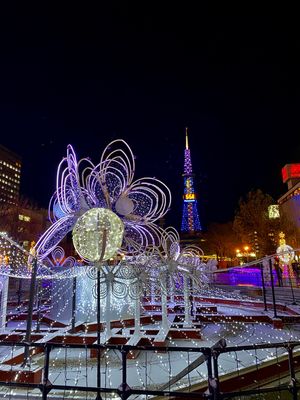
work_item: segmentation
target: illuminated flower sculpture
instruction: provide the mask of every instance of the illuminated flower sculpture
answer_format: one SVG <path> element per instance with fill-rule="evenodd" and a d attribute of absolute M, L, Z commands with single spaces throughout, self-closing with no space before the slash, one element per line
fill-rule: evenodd
<path fill-rule="evenodd" d="M 106 235 L 105 239 L 106 247 L 110 246 L 124 253 L 137 254 L 148 246 L 160 244 L 160 232 L 154 222 L 165 214 L 170 207 L 171 197 L 169 189 L 160 181 L 154 178 L 143 178 L 133 182 L 135 163 L 133 154 L 126 142 L 122 140 L 115 140 L 108 145 L 102 154 L 99 165 L 94 166 L 90 160 L 84 158 L 78 162 L 72 146 L 67 146 L 67 156 L 59 164 L 57 176 L 56 190 L 49 204 L 49 217 L 52 224 L 39 240 L 36 245 L 36 253 L 39 259 L 46 257 L 68 233 L 73 230 L 73 241 L 76 249 L 83 258 L 89 261 L 96 260 L 101 250 L 99 243 L 99 235 Z M 112 253 L 107 252 L 102 259 L 109 259 Z M 85 238 L 80 236 L 85 229 Z M 114 239 L 117 232 L 118 238 Z M 111 240 L 116 240 L 112 245 Z"/>
<path fill-rule="evenodd" d="M 30 253 L 8 236 L 0 234 L 0 275 L 24 279 L 31 279 L 32 273 L 32 264 L 28 261 L 33 257 Z M 64 260 L 64 250 L 61 248 L 57 248 L 52 253 L 52 260 L 47 257 L 41 263 L 39 260 L 37 267 L 37 279 L 67 279 L 79 274 L 75 267 L 75 260 L 73 257 L 69 257 Z M 57 269 L 58 264 L 64 267 L 64 268 Z"/>
<path fill-rule="evenodd" d="M 162 324 L 165 328 L 168 324 L 167 317 L 167 292 L 172 295 L 176 289 L 183 289 L 184 294 L 185 324 L 190 326 L 190 290 L 201 285 L 201 282 L 199 281 L 194 273 L 195 269 L 200 265 L 203 252 L 199 247 L 191 245 L 186 247 L 181 250 L 179 243 L 179 235 L 175 228 L 170 227 L 163 232 L 161 244 L 161 248 L 157 250 L 156 255 L 150 256 L 149 261 L 152 266 L 158 270 L 158 278 L 161 287 L 162 309 Z"/>
<path fill-rule="evenodd" d="M 75 258 L 71 256 L 65 257 L 65 252 L 63 248 L 59 246 L 58 245 L 51 253 L 51 257 L 46 257 L 43 261 L 44 264 L 50 268 L 54 270 L 58 267 L 66 268 L 70 268 L 74 267 L 76 262 Z"/>
<path fill-rule="evenodd" d="M 158 258 L 151 258 L 157 264 L 160 275 L 160 280 L 165 287 L 166 291 L 170 286 L 174 289 L 179 286 L 184 274 L 189 276 L 197 285 L 201 285 L 201 281 L 200 283 L 193 274 L 193 271 L 200 265 L 203 252 L 199 247 L 193 245 L 187 246 L 182 249 L 180 247 L 180 240 L 179 235 L 175 228 L 170 227 L 163 231 L 161 247 L 157 252 Z"/>
<path fill-rule="evenodd" d="M 140 297 L 144 291 L 148 288 L 151 281 L 148 272 L 149 268 L 136 259 L 132 257 L 128 260 L 123 260 L 112 265 L 103 264 L 100 269 L 100 299 L 106 299 L 105 309 L 106 331 L 106 335 L 110 336 L 111 332 L 110 328 L 111 310 L 119 309 L 120 317 L 125 305 L 135 309 L 135 315 L 136 333 L 139 333 L 140 329 Z M 97 277 L 98 269 L 97 267 L 89 267 L 87 271 L 88 277 L 96 281 Z M 93 295 L 97 300 L 97 284 L 95 283 L 93 290 Z"/>

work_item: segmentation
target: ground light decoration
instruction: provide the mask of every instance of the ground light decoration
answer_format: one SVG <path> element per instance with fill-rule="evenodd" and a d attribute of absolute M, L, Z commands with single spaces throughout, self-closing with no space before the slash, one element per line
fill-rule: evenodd
<path fill-rule="evenodd" d="M 68 282 L 70 284 L 64 284 L 59 280 L 52 280 L 52 284 L 48 287 L 49 296 L 51 303 L 49 316 L 53 316 L 54 318 L 59 314 L 62 316 L 68 315 L 70 301 L 72 306 L 71 317 L 72 330 L 74 330 L 76 319 L 76 282 L 79 276 L 85 276 L 85 270 L 75 258 L 71 256 L 66 256 L 63 247 L 57 246 L 48 256 L 43 259 L 43 264 L 47 266 L 57 274 L 69 270 L 74 271 Z M 38 307 L 41 303 L 43 298 L 43 289 L 41 292 L 41 281 L 38 281 L 37 300 Z M 72 299 L 68 289 L 72 280 Z M 59 303 L 63 304 L 63 307 L 59 307 Z M 46 282 L 46 287 L 48 286 Z M 39 313 L 39 306 L 38 311 Z"/>
<path fill-rule="evenodd" d="M 19 281 L 18 296 L 18 303 L 17 310 L 22 309 L 21 292 L 24 282 L 32 279 L 32 254 L 21 246 L 7 235 L 0 234 L 0 275 L 1 281 L 7 283 L 2 287 L 6 288 L 10 278 L 14 278 Z M 37 263 L 36 277 L 38 289 L 37 291 L 38 295 L 37 304 L 40 304 L 45 288 L 41 289 L 41 282 L 51 281 L 54 286 L 60 282 L 61 290 L 65 291 L 69 281 L 79 276 L 83 276 L 86 270 L 77 267 L 75 257 L 65 257 L 64 250 L 60 247 L 56 247 L 48 257 L 44 258 L 42 262 Z M 49 298 L 55 306 L 62 299 L 56 295 L 55 297 L 51 296 Z M 3 311 L 0 318 L 5 317 Z M 67 307 L 67 303 L 60 309 Z M 3 300 L 2 305 L 7 304 Z"/>
<path fill-rule="evenodd" d="M 85 273 L 83 268 L 80 269 L 75 265 L 76 261 L 73 257 L 65 257 L 64 250 L 60 247 L 54 249 L 50 255 L 37 263 L 36 274 L 37 295 L 36 302 L 38 315 L 43 307 L 43 299 L 45 293 L 47 292 L 53 308 L 54 307 L 60 310 L 56 316 L 57 320 L 64 311 L 68 307 L 68 299 L 64 305 L 57 306 L 61 301 L 61 295 L 65 292 L 71 280 Z M 0 256 L 1 308 L 0 312 L 1 324 L 1 329 L 4 330 L 7 322 L 6 317 L 7 312 L 8 288 L 10 278 L 17 279 L 18 283 L 17 298 L 17 306 L 16 311 L 21 312 L 27 308 L 25 302 L 21 300 L 21 295 L 25 282 L 29 282 L 32 278 L 33 268 L 32 260 L 33 255 L 31 251 L 26 250 L 6 234 L 0 234 Z M 52 282 L 50 286 L 57 285 L 61 288 L 59 292 L 54 295 L 49 293 L 48 286 L 44 287 L 41 284 L 44 282 Z M 49 299 L 44 300 L 47 305 Z M 39 325 L 39 317 L 36 324 Z M 30 294 L 32 298 L 36 296 Z"/>
<path fill-rule="evenodd" d="M 130 303 L 131 293 L 130 287 L 135 279 L 134 271 L 126 260 L 119 261 L 114 259 L 113 261 L 100 263 L 102 265 L 91 267 L 87 267 L 87 277 L 96 281 L 99 272 L 100 295 L 100 299 L 105 299 L 105 324 L 106 328 L 105 335 L 107 341 L 111 335 L 110 320 L 111 322 L 111 313 L 112 309 L 118 312 L 120 320 L 122 319 L 122 311 L 127 304 L 128 308 L 133 307 Z M 98 294 L 98 288 L 97 286 L 98 282 L 96 282 L 92 292 L 95 299 L 97 300 Z"/>
<path fill-rule="evenodd" d="M 74 276 L 78 276 L 78 272 L 74 266 L 74 263 L 69 259 L 64 268 L 57 271 L 57 268 L 52 268 L 53 264 L 47 265 L 38 260 L 35 255 L 34 247 L 31 247 L 29 252 L 22 247 L 7 235 L 0 234 L 0 252 L 1 256 L 0 273 L 0 279 L 2 283 L 1 293 L 0 326 L 1 330 L 5 332 L 8 321 L 7 318 L 7 308 L 8 296 L 9 278 L 15 278 L 19 279 L 19 296 L 17 312 L 22 312 L 23 308 L 27 309 L 27 314 L 25 339 L 26 343 L 31 341 L 33 310 L 34 306 L 36 289 L 37 289 L 36 305 L 37 309 L 37 315 L 36 332 L 40 332 L 40 315 L 42 308 L 42 299 L 44 291 L 41 282 L 44 280 L 60 280 L 67 281 Z M 22 283 L 24 279 L 30 280 L 30 284 L 28 306 L 21 302 L 21 291 Z M 21 366 L 26 368 L 31 365 L 29 348 L 25 346 L 24 355 L 24 360 Z M 55 301 L 58 302 L 61 300 L 59 296 Z M 57 319 L 60 317 L 58 313 Z M 66 306 L 61 306 L 62 309 Z"/>
<path fill-rule="evenodd" d="M 31 262 L 32 254 L 7 235 L 0 233 L 0 275 L 20 279 L 31 279 L 32 267 Z M 53 249 L 52 258 L 46 257 L 43 261 L 39 261 L 37 267 L 37 279 L 41 280 L 62 279 L 68 279 L 78 275 L 80 273 L 84 273 L 76 270 L 75 265 L 75 259 L 69 257 L 65 259 L 63 264 L 64 268 L 58 269 L 54 267 L 58 264 L 53 260 L 57 259 L 59 253 L 61 257 L 63 249 L 59 248 L 60 249 Z"/>
<path fill-rule="evenodd" d="M 150 291 L 152 279 L 148 265 L 148 257 L 141 256 L 135 257 L 125 257 L 120 261 L 116 259 L 102 264 L 100 268 L 100 298 L 105 300 L 105 321 L 106 329 L 105 333 L 106 341 L 111 335 L 110 323 L 111 317 L 111 311 L 117 312 L 120 322 L 126 316 L 134 313 L 135 319 L 135 335 L 140 335 L 140 315 L 141 303 L 140 299 L 142 295 Z M 96 280 L 98 268 L 92 267 L 87 267 L 87 274 L 90 279 Z M 95 283 L 93 290 L 93 296 L 97 300 L 97 284 Z"/>
<path fill-rule="evenodd" d="M 243 343 L 258 343 L 270 342 L 276 340 L 287 340 L 298 339 L 298 333 L 290 331 L 278 330 L 269 333 L 263 329 L 267 327 L 266 324 L 254 324 L 257 328 L 254 330 L 253 323 L 249 326 L 239 322 L 233 322 L 227 325 L 223 322 L 208 326 L 203 328 L 203 335 L 210 338 L 213 344 L 217 339 L 226 337 L 228 345 L 233 345 Z M 244 355 L 237 354 L 233 352 L 228 355 L 229 360 L 221 360 L 219 366 L 220 370 L 220 374 L 228 373 L 228 363 L 232 364 L 234 369 L 237 364 L 241 368 L 249 365 L 244 359 Z M 154 369 L 160 367 L 162 371 L 168 369 L 168 361 L 167 356 L 159 355 L 156 357 L 162 357 L 154 360 Z M 262 362 L 266 359 L 275 359 L 279 354 L 273 354 L 270 349 L 263 354 L 255 354 L 255 358 Z M 136 360 L 137 365 L 136 370 L 142 371 L 139 376 L 141 380 L 140 385 L 145 385 L 145 381 L 143 368 L 145 368 L 140 360 Z M 83 373 L 84 361 L 82 364 L 79 354 L 78 365 L 78 369 L 76 373 L 79 378 Z M 197 372 L 199 375 L 191 377 L 194 383 L 199 382 L 199 376 L 202 379 L 207 379 L 207 376 L 200 376 L 203 371 Z M 108 365 L 109 376 L 114 375 L 113 362 Z M 55 356 L 53 360 L 53 366 L 59 366 L 62 361 Z M 181 355 L 183 366 L 186 361 L 187 366 L 194 359 L 184 359 Z M 252 352 L 247 350 L 242 353 L 251 356 L 252 363 L 254 354 L 248 354 Z M 178 345 L 176 341 L 170 340 L 170 345 L 174 346 Z M 192 340 L 191 343 L 192 346 L 198 346 L 200 344 Z M 13 388 L 11 394 L 13 397 L 16 393 Z M 176 361 L 171 358 L 173 372 L 173 363 Z M 78 383 L 75 379 L 75 388 Z M 85 354 L 82 351 L 81 355 Z M 157 361 L 158 366 L 155 365 Z M 64 367 L 61 368 L 62 372 Z M 217 293 L 212 293 L 212 295 Z"/>

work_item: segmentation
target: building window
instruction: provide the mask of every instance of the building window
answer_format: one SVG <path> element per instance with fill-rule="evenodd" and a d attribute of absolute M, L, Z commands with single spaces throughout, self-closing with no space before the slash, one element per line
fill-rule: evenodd
<path fill-rule="evenodd" d="M 24 216 L 26 215 L 19 214 L 18 216 L 19 220 L 27 222 L 30 222 L 31 218 L 28 216 Z"/>

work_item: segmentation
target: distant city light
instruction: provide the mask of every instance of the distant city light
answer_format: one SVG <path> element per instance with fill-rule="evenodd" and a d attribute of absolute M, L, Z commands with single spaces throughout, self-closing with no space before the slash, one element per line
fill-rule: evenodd
<path fill-rule="evenodd" d="M 280 205 L 270 205 L 268 208 L 268 215 L 269 219 L 275 219 L 280 217 L 279 206 Z"/>

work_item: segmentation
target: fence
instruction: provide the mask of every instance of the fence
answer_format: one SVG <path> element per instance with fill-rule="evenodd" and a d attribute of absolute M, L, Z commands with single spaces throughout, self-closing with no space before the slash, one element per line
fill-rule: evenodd
<path fill-rule="evenodd" d="M 300 365 L 300 352 L 296 350 L 300 346 L 300 342 L 288 342 L 230 347 L 226 347 L 225 341 L 221 341 L 214 347 L 170 347 L 111 345 L 91 345 L 73 344 L 66 345 L 51 343 L 22 343 L 4 342 L 0 343 L 0 348 L 12 349 L 29 347 L 43 358 L 43 363 L 39 381 L 28 382 L 29 371 L 33 371 L 33 365 L 27 369 L 19 368 L 17 373 L 16 366 L 1 364 L 1 371 L 11 372 L 10 379 L 0 381 L 1 391 L 5 398 L 25 398 L 29 399 L 38 398 L 44 399 L 87 398 L 101 399 L 108 398 L 117 398 L 126 399 L 130 398 L 147 399 L 154 396 L 156 398 L 160 396 L 179 399 L 190 398 L 222 400 L 228 398 L 253 396 L 270 393 L 288 393 L 290 398 L 296 400 L 298 391 L 300 387 L 296 378 L 296 373 Z M 139 351 L 139 357 L 143 359 L 144 367 L 149 368 L 149 353 L 163 355 L 170 360 L 170 354 L 187 354 L 188 364 L 178 375 L 172 374 L 172 362 L 168 367 L 168 378 L 167 382 L 153 390 L 145 374 L 144 388 L 130 387 L 129 363 L 133 362 L 127 357 Z M 86 360 L 81 360 L 82 370 L 86 375 L 92 374 L 97 375 L 97 384 L 93 385 L 87 380 L 85 385 L 73 382 L 69 375 L 71 355 L 76 354 L 79 349 L 86 353 Z M 119 354 L 119 373 L 115 380 L 117 384 L 110 388 L 103 380 L 103 371 L 108 352 Z M 49 378 L 51 373 L 53 377 L 53 362 L 54 352 L 69 352 L 69 357 L 65 357 L 63 365 L 65 372 L 64 383 L 51 382 Z M 96 371 L 88 365 L 88 357 L 97 354 L 101 356 L 95 357 Z M 206 379 L 192 379 L 192 373 L 202 368 L 202 376 Z M 226 363 L 236 366 L 225 376 L 223 370 Z M 184 388 L 173 387 L 184 379 L 186 383 Z M 246 368 L 244 355 L 250 356 L 250 365 Z M 269 380 L 273 380 L 273 384 L 266 386 Z"/>

